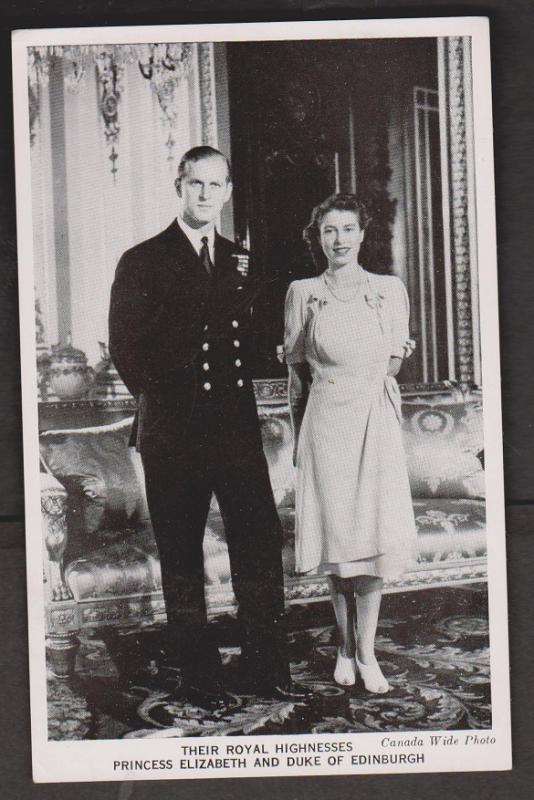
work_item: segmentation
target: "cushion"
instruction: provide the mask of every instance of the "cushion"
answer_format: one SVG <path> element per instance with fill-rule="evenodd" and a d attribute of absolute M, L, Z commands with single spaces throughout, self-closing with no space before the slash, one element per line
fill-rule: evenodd
<path fill-rule="evenodd" d="M 145 527 L 149 524 L 149 515 L 145 496 L 143 470 L 139 454 L 128 446 L 132 418 L 128 418 L 112 425 L 44 432 L 40 437 L 41 458 L 47 470 L 66 487 L 69 493 L 70 512 L 70 524 L 82 528 L 85 533 L 92 534 L 100 530 Z"/>
<path fill-rule="evenodd" d="M 402 407 L 404 441 L 412 494 L 416 498 L 481 498 L 485 497 L 484 473 L 481 457 L 483 450 L 483 422 L 481 401 L 475 400 L 464 403 L 433 403 L 427 400 L 404 402 Z"/>
<path fill-rule="evenodd" d="M 132 534 L 127 540 L 104 547 L 70 563 L 65 570 L 65 579 L 76 601 L 85 601 L 93 599 L 101 599 L 140 594 L 150 594 L 161 589 L 161 576 L 158 553 L 152 534 L 148 532 Z"/>
<path fill-rule="evenodd" d="M 483 557 L 487 552 L 486 534 L 485 501 L 471 499 L 451 499 L 436 498 L 432 499 L 415 499 L 413 505 L 418 537 L 419 562 L 433 562 Z"/>

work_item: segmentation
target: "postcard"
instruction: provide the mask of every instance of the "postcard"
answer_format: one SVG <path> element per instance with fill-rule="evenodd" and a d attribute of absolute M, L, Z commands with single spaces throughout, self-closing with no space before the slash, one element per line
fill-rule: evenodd
<path fill-rule="evenodd" d="M 13 32 L 13 63 L 33 769 L 36 782 L 90 781 L 502 770 L 511 769 L 507 608 L 489 34 L 487 18 L 452 18 L 29 30 Z"/>

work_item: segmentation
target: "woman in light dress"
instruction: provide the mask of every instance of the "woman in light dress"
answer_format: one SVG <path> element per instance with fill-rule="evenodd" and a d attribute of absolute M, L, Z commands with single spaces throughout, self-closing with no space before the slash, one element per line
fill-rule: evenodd
<path fill-rule="evenodd" d="M 317 277 L 295 281 L 288 288 L 285 310 L 285 353 L 289 371 L 289 397 L 295 442 L 296 484 L 296 568 L 299 573 L 327 575 L 340 639 L 334 677 L 340 685 L 353 685 L 359 672 L 368 691 L 381 694 L 391 689 L 375 657 L 374 646 L 384 579 L 400 575 L 414 562 L 416 532 L 401 433 L 401 400 L 395 376 L 413 346 L 408 333 L 409 309 L 406 289 L 399 277 L 370 274 L 359 265 L 358 256 L 366 222 L 365 209 L 355 195 L 334 195 L 315 208 L 304 235 L 316 260 L 328 268 Z"/>

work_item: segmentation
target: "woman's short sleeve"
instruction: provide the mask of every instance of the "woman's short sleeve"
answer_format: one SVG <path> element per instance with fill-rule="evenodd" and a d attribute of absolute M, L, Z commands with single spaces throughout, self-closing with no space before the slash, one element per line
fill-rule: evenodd
<path fill-rule="evenodd" d="M 292 364 L 305 362 L 305 326 L 306 322 L 305 305 L 303 295 L 298 286 L 298 282 L 294 282 L 289 285 L 286 297 L 285 304 L 284 349 L 285 359 L 287 364 Z"/>
<path fill-rule="evenodd" d="M 392 339 L 391 356 L 395 357 L 404 358 L 407 354 L 407 349 L 409 350 L 410 337 L 409 332 L 409 316 L 410 312 L 408 295 L 404 284 L 400 278 L 394 277 L 390 279 L 391 281 L 391 329 Z"/>

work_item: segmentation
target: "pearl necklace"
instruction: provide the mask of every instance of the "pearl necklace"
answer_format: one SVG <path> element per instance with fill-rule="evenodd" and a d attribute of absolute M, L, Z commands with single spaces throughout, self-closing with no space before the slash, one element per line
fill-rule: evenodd
<path fill-rule="evenodd" d="M 354 301 L 360 294 L 362 285 L 367 282 L 365 277 L 357 283 L 356 289 L 351 295 L 347 296 L 341 296 L 337 294 L 332 285 L 327 278 L 326 271 L 323 274 L 323 280 L 326 287 L 329 291 L 335 298 L 341 302 L 349 303 Z"/>

